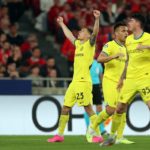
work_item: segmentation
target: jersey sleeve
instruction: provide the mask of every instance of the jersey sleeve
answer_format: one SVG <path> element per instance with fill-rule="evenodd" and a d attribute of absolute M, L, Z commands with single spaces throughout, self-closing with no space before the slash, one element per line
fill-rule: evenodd
<path fill-rule="evenodd" d="M 104 45 L 102 49 L 102 53 L 103 53 L 109 56 L 111 53 L 109 46 L 109 43 L 108 43 Z"/>
<path fill-rule="evenodd" d="M 79 40 L 75 39 L 74 42 L 75 48 L 77 45 Z"/>

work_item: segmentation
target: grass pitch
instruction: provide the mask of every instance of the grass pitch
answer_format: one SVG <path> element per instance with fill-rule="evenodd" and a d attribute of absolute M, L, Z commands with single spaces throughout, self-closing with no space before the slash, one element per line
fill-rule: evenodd
<path fill-rule="evenodd" d="M 99 144 L 95 144 L 93 143 L 91 144 L 86 142 L 86 140 L 84 136 L 67 136 L 65 137 L 65 141 L 62 143 L 47 143 L 47 138 L 49 138 L 49 136 L 0 136 L 0 150 L 98 150 L 102 149 L 115 150 L 149 150 L 150 148 L 150 136 L 134 136 L 126 137 L 129 139 L 136 142 L 135 144 L 129 145 L 125 145 L 121 144 L 115 145 L 108 147 L 100 147 Z"/>

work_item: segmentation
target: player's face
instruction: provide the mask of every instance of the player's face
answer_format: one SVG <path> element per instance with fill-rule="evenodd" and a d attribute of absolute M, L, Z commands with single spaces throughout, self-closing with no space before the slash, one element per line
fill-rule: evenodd
<path fill-rule="evenodd" d="M 126 42 L 125 41 L 128 35 L 128 27 L 126 26 L 120 26 L 117 31 L 116 34 L 117 38 L 122 42 Z"/>
<path fill-rule="evenodd" d="M 137 25 L 137 21 L 135 19 L 131 18 L 128 20 L 128 27 L 129 31 L 133 32 L 134 30 Z"/>
<path fill-rule="evenodd" d="M 85 28 L 84 28 L 80 30 L 78 34 L 78 39 L 80 40 L 84 40 L 90 37 L 90 35 L 87 29 Z"/>

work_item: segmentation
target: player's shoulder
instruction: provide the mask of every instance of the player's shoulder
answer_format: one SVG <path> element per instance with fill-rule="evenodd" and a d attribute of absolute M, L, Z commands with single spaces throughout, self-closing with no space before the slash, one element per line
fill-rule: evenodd
<path fill-rule="evenodd" d="M 130 44 L 132 40 L 133 41 L 134 41 L 134 37 L 133 34 L 132 34 L 128 35 L 128 37 L 126 39 L 125 44 L 126 46 Z"/>
<path fill-rule="evenodd" d="M 103 46 L 102 51 L 104 53 L 108 55 L 110 55 L 110 54 L 112 50 L 112 48 L 113 50 L 115 46 L 114 41 L 110 41 L 108 42 Z"/>
<path fill-rule="evenodd" d="M 146 32 L 144 32 L 144 34 L 149 36 L 150 34 L 150 33 Z"/>
<path fill-rule="evenodd" d="M 76 39 L 75 38 L 74 45 L 76 45 L 80 43 L 80 40 Z"/>
<path fill-rule="evenodd" d="M 126 39 L 126 41 L 135 40 L 134 37 L 133 33 L 132 35 L 131 33 Z M 150 34 L 147 32 L 143 32 L 142 37 L 141 35 L 141 39 L 143 37 L 150 37 Z"/>
<path fill-rule="evenodd" d="M 107 48 L 115 44 L 114 43 L 113 41 L 110 41 L 106 43 L 103 47 L 103 48 Z"/>
<path fill-rule="evenodd" d="M 150 37 L 150 33 L 146 32 L 144 32 L 143 36 L 147 38 L 148 37 L 149 38 Z"/>

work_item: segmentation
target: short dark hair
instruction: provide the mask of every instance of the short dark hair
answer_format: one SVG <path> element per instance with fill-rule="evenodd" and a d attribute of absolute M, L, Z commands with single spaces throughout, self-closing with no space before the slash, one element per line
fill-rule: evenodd
<path fill-rule="evenodd" d="M 39 47 L 37 47 L 39 46 L 32 48 L 32 52 L 38 49 L 41 51 Z"/>
<path fill-rule="evenodd" d="M 139 13 L 136 13 L 130 16 L 132 17 L 129 18 L 132 18 L 138 21 L 139 23 L 140 21 L 141 28 L 144 29 L 145 23 L 145 17 L 143 16 Z"/>
<path fill-rule="evenodd" d="M 128 25 L 124 22 L 117 22 L 114 26 L 114 31 L 115 31 L 121 26 L 126 26 Z"/>

